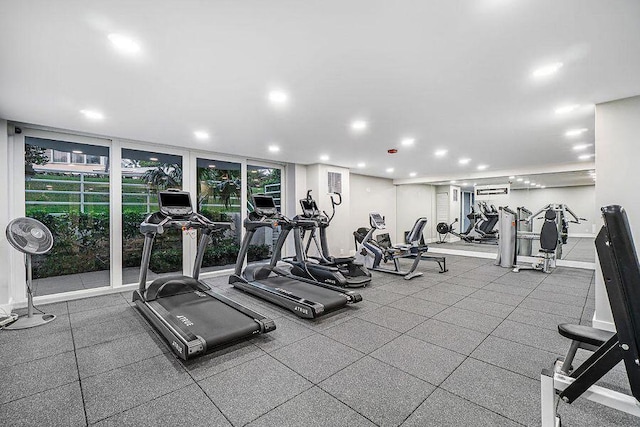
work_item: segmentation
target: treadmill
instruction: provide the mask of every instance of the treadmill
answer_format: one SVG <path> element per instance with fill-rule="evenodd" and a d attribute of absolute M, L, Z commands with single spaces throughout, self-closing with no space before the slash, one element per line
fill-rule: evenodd
<path fill-rule="evenodd" d="M 348 291 L 329 284 L 294 276 L 291 272 L 292 265 L 280 261 L 282 248 L 289 232 L 300 233 L 299 226 L 296 221 L 291 220 L 279 213 L 272 197 L 264 195 L 252 195 L 254 210 L 244 222 L 246 232 L 238 256 L 234 274 L 230 276 L 229 283 L 239 289 L 280 306 L 291 311 L 299 317 L 313 319 L 332 311 L 340 309 L 349 304 L 356 303 L 362 300 L 361 295 L 352 291 Z M 255 263 L 248 265 L 243 269 L 244 264 L 252 238 L 258 229 L 265 227 L 276 228 L 281 225 L 280 234 L 274 248 L 273 254 L 269 262 Z"/>
<path fill-rule="evenodd" d="M 145 235 L 138 290 L 133 292 L 133 301 L 145 317 L 165 338 L 176 355 L 184 360 L 198 356 L 214 348 L 274 330 L 275 326 L 273 321 L 219 294 L 212 291 L 210 287 L 198 279 L 205 250 L 211 239 L 211 234 L 216 230 L 233 227 L 232 223 L 216 223 L 193 211 L 189 193 L 181 191 L 172 190 L 158 192 L 160 210 L 147 216 L 140 226 L 140 231 Z M 146 281 L 153 244 L 156 236 L 171 228 L 184 230 L 197 229 L 201 230 L 201 237 L 198 246 L 192 277 L 179 275 L 158 278 L 147 286 Z"/>

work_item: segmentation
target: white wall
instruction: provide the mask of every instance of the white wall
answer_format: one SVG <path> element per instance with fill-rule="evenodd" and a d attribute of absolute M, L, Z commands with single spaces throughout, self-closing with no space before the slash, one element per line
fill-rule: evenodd
<path fill-rule="evenodd" d="M 403 239 L 405 231 L 411 230 L 416 220 L 420 217 L 427 217 L 428 222 L 424 232 L 424 237 L 426 242 L 432 241 L 435 237 L 436 215 L 436 187 L 431 185 L 421 184 L 411 184 L 409 185 L 398 185 L 396 191 L 396 235 L 398 239 Z"/>
<path fill-rule="evenodd" d="M 636 186 L 640 179 L 640 96 L 638 96 L 596 105 L 596 126 L 595 130 L 596 154 L 596 167 L 597 179 L 595 191 L 595 202 L 597 207 L 613 204 L 619 204 L 626 209 L 634 239 L 635 247 L 640 249 L 640 198 L 637 194 Z M 593 322 L 596 327 L 613 327 L 612 317 L 602 277 L 597 269 L 598 273 L 596 277 L 596 309 Z"/>
<path fill-rule="evenodd" d="M 285 169 L 286 177 L 285 184 L 286 186 L 285 191 L 287 196 L 285 197 L 286 203 L 283 209 L 283 214 L 288 217 L 291 218 L 298 214 L 300 210 L 299 200 L 306 197 L 307 185 L 307 168 L 305 165 L 291 164 L 287 164 Z M 285 246 L 286 250 L 285 255 L 291 255 L 295 253 L 295 249 L 293 239 L 288 238 Z"/>
<path fill-rule="evenodd" d="M 558 203 L 565 204 L 579 217 L 586 218 L 587 221 L 576 224 L 569 223 L 569 236 L 581 235 L 582 236 L 595 234 L 596 231 L 600 224 L 599 214 L 596 207 L 595 198 L 595 186 L 579 186 L 536 189 L 511 190 L 508 200 L 500 202 L 500 206 L 508 205 L 514 211 L 519 207 L 523 206 L 535 213 L 538 210 L 550 203 Z M 534 231 L 539 232 L 541 228 L 543 221 L 539 220 L 534 222 Z"/>
<path fill-rule="evenodd" d="M 396 187 L 390 179 L 377 178 L 354 174 L 350 177 L 351 196 L 349 225 L 348 228 L 349 248 L 352 252 L 355 250 L 352 233 L 359 227 L 369 227 L 369 212 L 378 212 L 385 217 L 387 231 L 390 235 L 392 243 L 398 242 L 397 236 L 396 191 Z"/>
<path fill-rule="evenodd" d="M 327 230 L 327 238 L 331 255 L 335 256 L 348 255 L 353 248 L 353 244 L 352 231 L 349 216 L 349 208 L 351 201 L 350 173 L 348 169 L 332 166 L 320 164 L 307 166 L 306 189 L 300 198 L 305 197 L 307 188 L 312 190 L 312 195 L 316 201 L 321 211 L 325 210 L 330 216 L 331 212 L 331 204 L 330 197 L 328 193 L 328 172 L 336 172 L 342 174 L 342 195 L 343 203 L 336 208 L 337 213 L 331 223 L 331 225 Z M 296 209 L 299 213 L 300 208 Z"/>
<path fill-rule="evenodd" d="M 4 272 L 0 276 L 0 307 L 8 303 L 9 295 L 9 274 L 6 273 L 10 271 L 9 258 L 10 246 L 5 236 L 4 231 L 9 221 L 9 185 L 6 184 L 10 182 L 9 177 L 8 141 L 7 124 L 6 120 L 0 120 L 0 182 L 5 183 L 5 185 L 0 185 L 0 230 L 3 230 L 0 234 L 0 272 Z"/>

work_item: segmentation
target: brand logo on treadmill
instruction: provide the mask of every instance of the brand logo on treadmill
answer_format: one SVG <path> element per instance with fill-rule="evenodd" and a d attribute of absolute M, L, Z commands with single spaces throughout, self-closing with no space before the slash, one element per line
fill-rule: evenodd
<path fill-rule="evenodd" d="M 336 283 L 336 280 L 330 279 L 325 279 L 326 284 L 327 283 L 334 284 Z"/>
<path fill-rule="evenodd" d="M 195 294 L 200 297 L 206 297 L 206 294 L 202 292 L 198 291 L 194 291 L 194 295 Z"/>
<path fill-rule="evenodd" d="M 179 316 L 176 316 L 179 320 L 183 322 L 186 326 L 193 326 L 194 324 L 194 323 L 190 321 L 187 317 L 181 315 L 177 315 Z"/>
<path fill-rule="evenodd" d="M 299 306 L 295 306 L 294 309 L 296 311 L 297 311 L 301 312 L 305 314 L 309 314 L 309 310 Z"/>
<path fill-rule="evenodd" d="M 274 289 L 282 293 L 289 295 L 293 295 L 293 293 L 281 288 L 276 288 Z"/>
<path fill-rule="evenodd" d="M 178 342 L 172 341 L 171 345 L 172 345 L 181 355 L 183 351 L 182 347 L 177 343 Z"/>

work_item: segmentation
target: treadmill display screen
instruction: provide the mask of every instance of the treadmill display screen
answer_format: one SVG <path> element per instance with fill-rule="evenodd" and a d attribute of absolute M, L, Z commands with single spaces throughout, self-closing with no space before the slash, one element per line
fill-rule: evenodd
<path fill-rule="evenodd" d="M 276 207 L 274 199 L 270 196 L 263 196 L 255 195 L 253 196 L 254 204 L 256 209 L 276 209 Z"/>
<path fill-rule="evenodd" d="M 159 195 L 160 202 L 163 207 L 191 207 L 190 197 L 188 193 L 169 193 L 161 192 Z"/>
<path fill-rule="evenodd" d="M 311 217 L 319 215 L 319 210 L 315 201 L 313 200 L 302 199 L 300 201 L 303 212 L 304 217 Z"/>
<path fill-rule="evenodd" d="M 158 199 L 161 212 L 171 216 L 182 215 L 189 215 L 193 212 L 189 193 L 185 192 L 163 192 L 158 193 Z"/>

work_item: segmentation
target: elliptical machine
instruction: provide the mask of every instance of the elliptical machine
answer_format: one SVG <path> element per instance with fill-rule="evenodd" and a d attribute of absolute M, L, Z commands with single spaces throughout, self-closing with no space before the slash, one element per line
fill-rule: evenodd
<path fill-rule="evenodd" d="M 332 210 L 331 217 L 326 212 L 320 213 L 317 205 L 311 194 L 312 190 L 308 190 L 306 198 L 300 200 L 302 214 L 294 218 L 300 230 L 300 234 L 295 234 L 295 243 L 296 253 L 295 257 L 286 258 L 282 260 L 288 262 L 293 266 L 291 273 L 297 276 L 347 288 L 363 287 L 371 282 L 371 274 L 363 264 L 356 261 L 354 257 L 331 257 L 328 247 L 326 231 L 335 215 L 335 206 L 339 206 L 342 202 L 340 193 L 334 193 L 338 198 L 337 203 L 331 194 Z M 309 256 L 310 246 L 314 241 L 318 256 Z M 316 233 L 320 229 L 320 243 Z M 303 239 L 308 232 L 306 246 Z"/>

